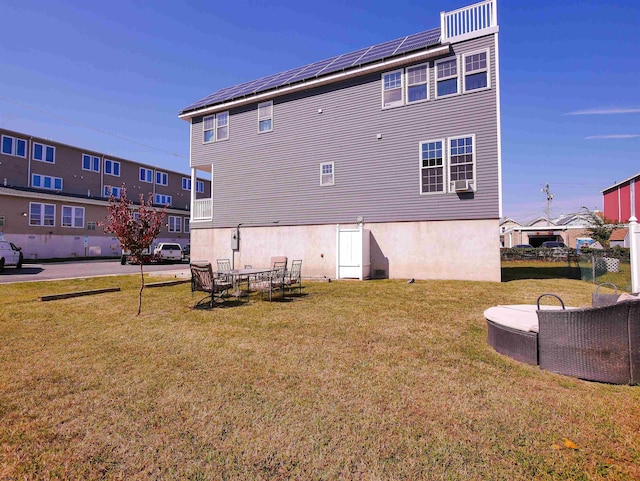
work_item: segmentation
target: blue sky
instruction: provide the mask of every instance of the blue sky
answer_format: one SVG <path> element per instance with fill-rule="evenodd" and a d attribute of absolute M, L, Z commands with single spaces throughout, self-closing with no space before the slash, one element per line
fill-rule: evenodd
<path fill-rule="evenodd" d="M 410 34 L 439 26 L 439 13 L 474 3 L 461 0 L 399 1 L 328 0 L 321 2 L 238 0 L 231 2 L 178 1 L 134 2 L 89 2 L 83 1 L 0 0 L 4 20 L 0 35 L 0 126 L 187 173 L 189 125 L 176 117 L 181 109 L 218 89 Z M 503 170 L 503 214 L 523 221 L 545 214 L 546 195 L 540 191 L 548 182 L 554 197 L 551 206 L 552 215 L 578 211 L 582 206 L 602 208 L 601 190 L 640 172 L 640 4 L 637 0 L 544 2 L 519 0 L 499 0 Z"/>

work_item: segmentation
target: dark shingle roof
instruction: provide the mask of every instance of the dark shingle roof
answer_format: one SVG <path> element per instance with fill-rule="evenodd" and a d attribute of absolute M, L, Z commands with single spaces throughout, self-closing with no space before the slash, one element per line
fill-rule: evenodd
<path fill-rule="evenodd" d="M 221 89 L 198 101 L 184 108 L 180 113 L 181 115 L 204 107 L 254 95 L 260 93 L 309 80 L 314 79 L 379 61 L 397 57 L 438 44 L 440 36 L 440 28 L 433 29 L 411 35 L 313 63 L 256 80 Z"/>

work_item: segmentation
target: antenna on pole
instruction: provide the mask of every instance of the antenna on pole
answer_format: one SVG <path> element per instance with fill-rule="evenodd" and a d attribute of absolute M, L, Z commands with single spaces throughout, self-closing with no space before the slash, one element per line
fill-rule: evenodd
<path fill-rule="evenodd" d="M 547 183 L 543 189 L 540 191 L 546 194 L 546 215 L 548 223 L 550 223 L 550 209 L 551 201 L 553 200 L 554 196 L 550 191 L 550 187 L 548 183 Z"/>

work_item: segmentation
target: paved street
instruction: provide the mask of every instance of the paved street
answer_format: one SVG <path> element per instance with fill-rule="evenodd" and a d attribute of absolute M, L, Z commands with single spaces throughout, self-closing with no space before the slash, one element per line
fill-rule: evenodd
<path fill-rule="evenodd" d="M 79 261 L 32 264 L 24 264 L 22 268 L 6 267 L 0 275 L 0 283 L 38 281 L 60 279 L 81 278 L 110 275 L 140 274 L 140 265 L 121 265 L 119 260 Z M 144 272 L 159 272 L 170 277 L 187 278 L 189 274 L 189 264 L 151 264 L 144 266 Z"/>

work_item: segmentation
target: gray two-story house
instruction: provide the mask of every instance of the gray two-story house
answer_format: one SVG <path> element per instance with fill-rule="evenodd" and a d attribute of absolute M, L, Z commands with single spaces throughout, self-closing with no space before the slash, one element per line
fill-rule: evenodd
<path fill-rule="evenodd" d="M 496 1 L 490 0 L 441 14 L 440 27 L 326 59 L 250 82 L 220 90 L 183 109 L 178 116 L 190 123 L 192 179 L 205 172 L 212 176 L 211 196 L 203 196 L 191 191 L 191 234 L 192 258 L 205 259 L 230 258 L 235 266 L 265 266 L 275 254 L 303 260 L 303 274 L 308 277 L 500 280 L 500 265 L 498 227 L 501 211 L 500 89 Z"/>

